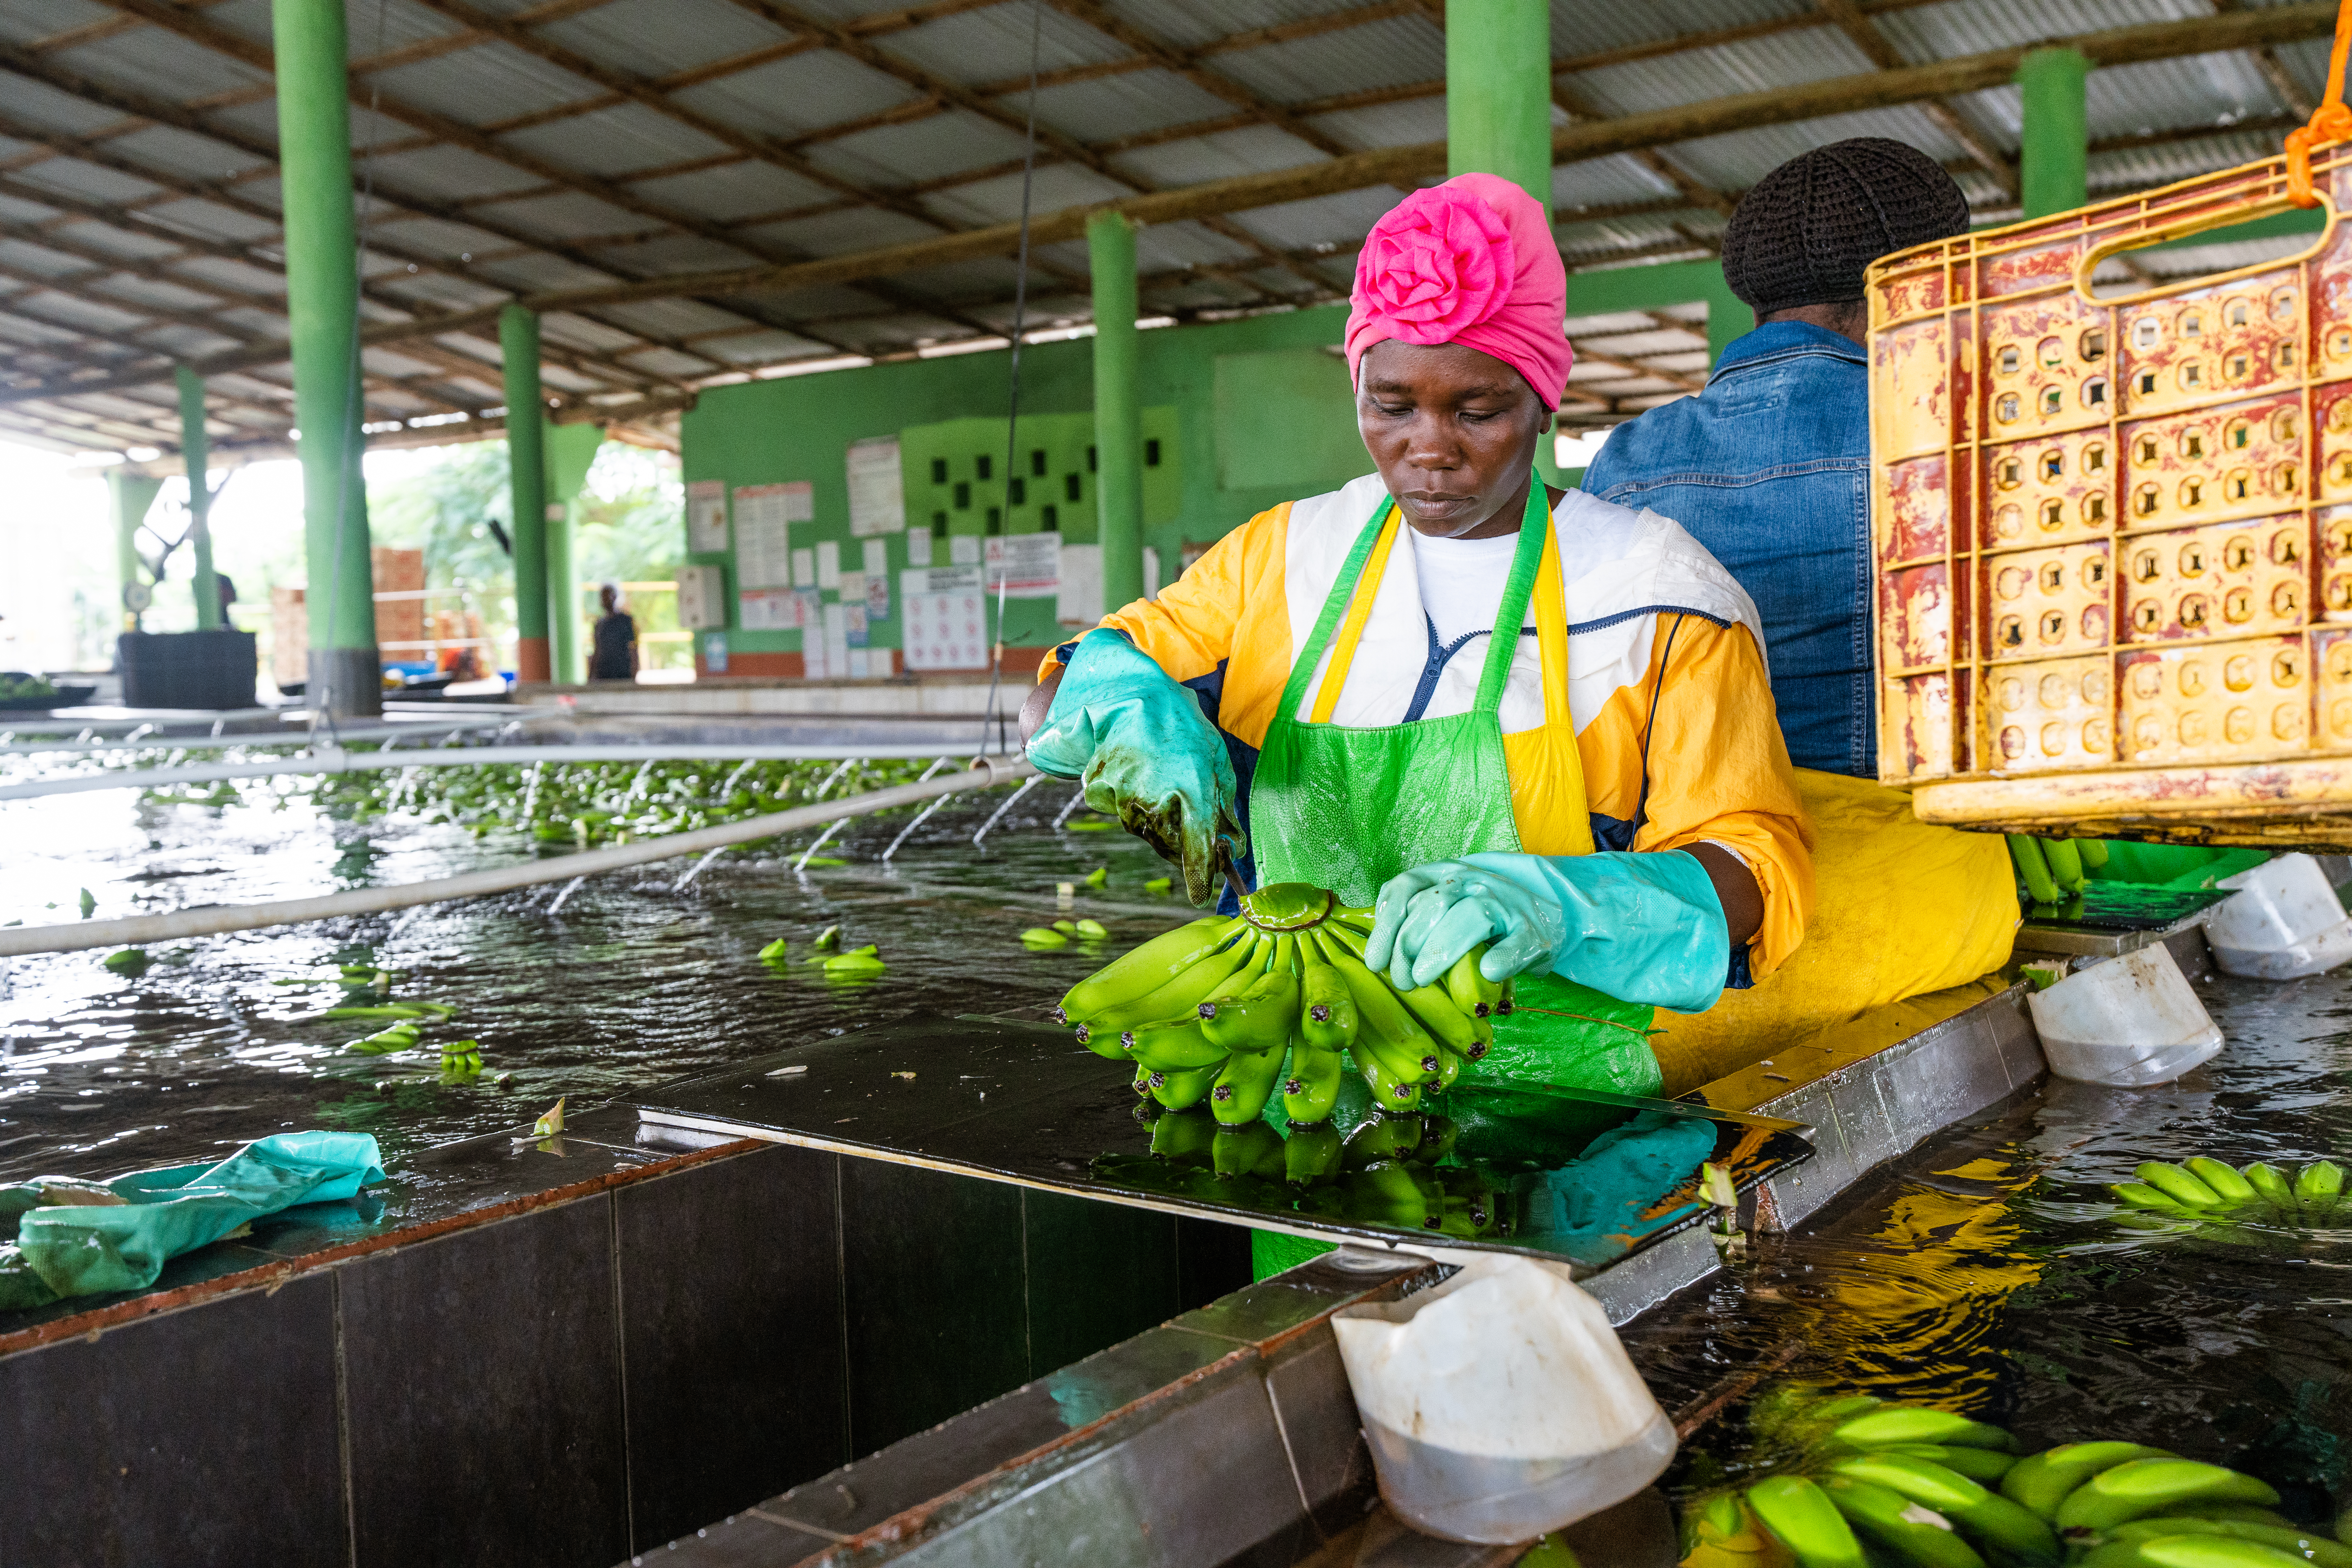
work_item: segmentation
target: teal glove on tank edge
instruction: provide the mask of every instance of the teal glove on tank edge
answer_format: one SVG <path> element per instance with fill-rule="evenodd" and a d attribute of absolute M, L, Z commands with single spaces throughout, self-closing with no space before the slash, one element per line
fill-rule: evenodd
<path fill-rule="evenodd" d="M 1048 775 L 1081 779 L 1087 805 L 1112 816 L 1183 871 L 1188 897 L 1198 906 L 1216 898 L 1223 862 L 1243 858 L 1246 840 L 1239 826 L 1236 781 L 1223 739 L 1202 713 L 1196 697 L 1118 632 L 1098 627 L 1086 636 L 1066 666 L 1047 716 L 1024 748 L 1029 761 Z"/>
<path fill-rule="evenodd" d="M 1622 1000 L 1696 1014 L 1715 1005 L 1729 974 L 1728 931 L 1713 883 L 1696 857 L 1678 850 L 1551 858 L 1513 853 L 1484 853 L 1407 870 L 1381 889 L 1365 961 L 1384 960 L 1399 984 L 1430 984 L 1479 942 L 1494 942 L 1480 967 L 1491 981 L 1542 969 Z"/>

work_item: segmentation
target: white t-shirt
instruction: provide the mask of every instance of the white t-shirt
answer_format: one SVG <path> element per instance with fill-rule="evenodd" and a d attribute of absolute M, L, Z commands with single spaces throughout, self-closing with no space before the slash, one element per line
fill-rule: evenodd
<path fill-rule="evenodd" d="M 1407 524 L 1403 527 L 1412 542 L 1423 605 L 1434 625 L 1441 645 L 1449 645 L 1467 634 L 1492 632 L 1518 542 L 1517 531 L 1484 539 L 1440 539 L 1428 537 Z"/>

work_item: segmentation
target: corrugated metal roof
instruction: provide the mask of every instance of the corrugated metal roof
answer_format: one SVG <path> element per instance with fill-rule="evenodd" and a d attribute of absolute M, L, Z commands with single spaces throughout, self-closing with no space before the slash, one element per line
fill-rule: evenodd
<path fill-rule="evenodd" d="M 385 111 L 352 111 L 369 203 L 367 319 L 396 321 L 404 308 L 461 310 L 533 291 L 862 250 L 1016 217 L 1033 26 L 1043 77 L 1033 212 L 1318 163 L 1328 147 L 1376 149 L 1442 140 L 1444 40 L 1436 5 L 1345 0 L 1106 0 L 1117 28 L 1096 26 L 1078 5 L 906 5 L 905 0 L 795 0 L 823 30 L 795 37 L 791 12 L 749 0 L 579 0 L 541 23 L 545 0 L 473 0 L 521 30 L 510 39 L 477 35 L 419 0 L 353 0 L 349 14 L 356 92 Z M 283 330 L 268 75 L 243 58 L 270 42 L 270 0 L 230 0 L 128 18 L 109 0 L 16 0 L 0 10 L 0 219 L 48 240 L 0 251 L 0 265 L 53 281 L 36 291 L 0 278 L 0 382 L 141 362 L 139 344 L 185 354 L 191 341 Z M 1873 28 L 1900 58 L 1923 62 L 2079 32 L 2213 15 L 2210 0 L 1915 0 L 1844 25 L 1801 0 L 1552 0 L 1563 94 L 1608 114 L 1636 112 L 1864 72 L 1871 60 L 1846 26 Z M 880 353 L 1009 326 L 1012 259 L 989 256 L 845 286 L 752 295 L 734 309 L 646 300 L 569 319 L 583 360 L 549 371 L 551 388 L 609 403 L 663 387 L 645 372 L 693 378 L 840 353 L 843 342 Z M 1551 187 L 1562 250 L 1579 266 L 1709 255 L 1729 201 L 1786 158 L 1839 135 L 1894 135 L 1945 162 L 1982 212 L 2014 202 L 1923 106 L 1906 105 L 1724 135 L 1556 168 Z M 2272 153 L 2287 107 L 2252 56 L 2225 51 L 2095 71 L 2089 82 L 2093 189 L 2105 194 L 2164 183 Z M 1385 186 L 1145 229 L 1139 245 L 1148 310 L 1233 311 L 1343 294 L 1358 239 L 1398 194 Z M 145 390 L 0 405 L 5 427 L 124 431 L 144 419 L 168 443 L 172 396 Z M 371 415 L 499 389 L 427 354 L 386 353 L 370 359 Z M 1038 248 L 1031 296 L 1083 319 L 1084 243 Z M 286 416 L 282 367 L 223 375 L 224 416 L 267 426 Z M 2015 156 L 2020 98 L 2004 86 L 1952 103 L 2003 156 Z M 1595 345 L 1670 377 L 1688 368 L 1643 339 Z M 2317 39 L 2276 51 L 2306 94 L 2326 70 Z M 482 129 L 478 149 L 435 143 L 433 117 Z M 152 278 L 105 269 L 106 256 L 135 260 Z M 1306 140 L 1279 123 L 1302 105 Z"/>

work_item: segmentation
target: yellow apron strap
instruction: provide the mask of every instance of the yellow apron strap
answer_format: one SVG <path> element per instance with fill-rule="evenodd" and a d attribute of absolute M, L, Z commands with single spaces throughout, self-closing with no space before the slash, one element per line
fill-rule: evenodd
<path fill-rule="evenodd" d="M 1334 639 L 1328 664 L 1307 721 L 1314 723 L 1329 722 L 1383 575 L 1385 564 L 1398 535 L 1401 513 L 1392 503 L 1374 549 L 1366 564 L 1354 597 Z"/>
<path fill-rule="evenodd" d="M 1588 854 L 1596 849 L 1591 829 L 1589 800 L 1568 692 L 1568 637 L 1556 521 L 1548 517 L 1546 542 L 1530 602 L 1538 642 L 1544 708 L 1544 733 L 1554 760 L 1543 816 L 1548 828 L 1543 837 L 1558 838 L 1561 854 Z M 1522 838 L 1529 838 L 1535 824 L 1521 824 Z"/>

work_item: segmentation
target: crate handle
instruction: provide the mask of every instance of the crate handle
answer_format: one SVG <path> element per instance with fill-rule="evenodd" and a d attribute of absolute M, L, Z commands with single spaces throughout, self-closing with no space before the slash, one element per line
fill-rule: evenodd
<path fill-rule="evenodd" d="M 2323 99 L 2307 124 L 2287 134 L 2284 145 L 2288 203 L 2305 210 L 2320 204 L 2313 187 L 2309 154 L 2316 145 L 2352 140 L 2352 111 L 2343 100 L 2348 47 L 2352 48 L 2352 0 L 2342 0 L 2332 46 L 2327 87 Z"/>
<path fill-rule="evenodd" d="M 2283 213 L 2295 206 L 2287 191 L 2280 190 L 2262 200 L 2218 211 L 2209 209 L 2169 224 L 2125 235 L 2089 249 L 2076 268 L 2074 289 L 2086 303 L 2107 308 L 2175 295 L 2187 289 L 2215 285 L 2301 263 L 2316 255 L 2329 244 L 2339 215 L 2331 199 L 2316 192 L 2309 205 L 2325 210 L 2326 221 L 2310 247 L 2294 255 L 2254 263 L 2200 279 L 2176 279 L 2137 292 L 2102 296 L 2092 293 L 2091 281 L 2097 266 L 2110 257 Z"/>

